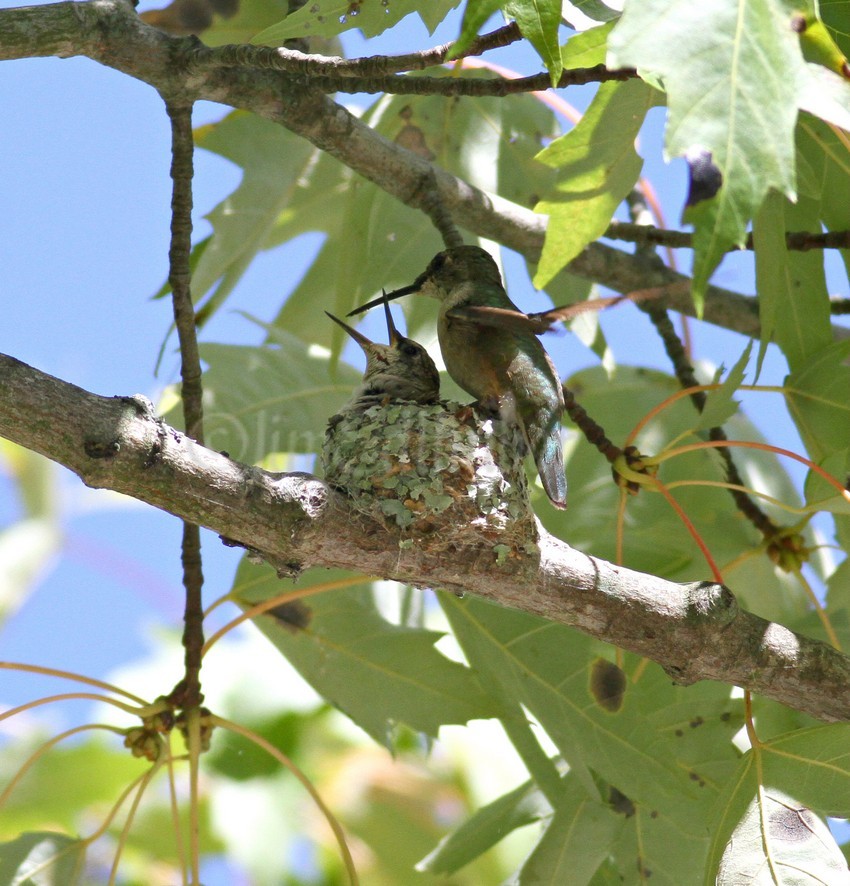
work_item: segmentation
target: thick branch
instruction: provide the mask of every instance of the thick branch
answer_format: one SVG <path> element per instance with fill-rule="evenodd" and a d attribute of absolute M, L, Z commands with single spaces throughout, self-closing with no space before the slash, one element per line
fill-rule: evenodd
<path fill-rule="evenodd" d="M 490 545 L 460 553 L 455 560 L 414 545 L 400 546 L 398 533 L 353 514 L 345 499 L 316 478 L 302 474 L 275 475 L 237 463 L 199 445 L 156 419 L 144 397 L 100 397 L 38 371 L 10 357 L 0 356 L 0 434 L 70 468 L 89 486 L 122 492 L 219 533 L 294 569 L 312 566 L 341 568 L 415 584 L 471 593 L 568 625 L 656 661 L 679 683 L 710 679 L 743 686 L 823 720 L 850 720 L 850 659 L 830 647 L 740 609 L 728 588 L 707 582 L 680 584 L 619 567 L 577 551 L 540 530 L 539 553 L 507 565 L 497 563 Z"/>
<path fill-rule="evenodd" d="M 66 3 L 0 11 L 0 60 L 28 57 L 84 55 L 154 86 L 165 98 L 175 101 L 205 99 L 249 110 L 287 127 L 409 206 L 420 208 L 421 184 L 432 171 L 427 160 L 381 136 L 299 76 L 255 69 L 223 68 L 202 69 L 191 62 L 198 43 L 191 38 L 173 38 L 141 22 L 124 0 L 92 0 L 86 3 Z M 482 192 L 443 170 L 434 169 L 439 196 L 459 226 L 512 248 L 535 264 L 540 258 L 547 218 L 500 197 Z M 569 270 L 620 292 L 678 284 L 689 278 L 600 243 L 592 244 L 570 264 Z M 753 337 L 759 335 L 758 312 L 755 299 L 715 287 L 708 287 L 704 319 Z M 673 309 L 693 316 L 694 308 L 689 295 L 673 290 L 667 304 Z"/>

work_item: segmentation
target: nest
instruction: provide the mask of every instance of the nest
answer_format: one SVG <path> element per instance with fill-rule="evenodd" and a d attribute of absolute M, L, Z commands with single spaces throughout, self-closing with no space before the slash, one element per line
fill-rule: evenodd
<path fill-rule="evenodd" d="M 357 510 L 375 519 L 388 522 L 404 530 L 407 537 L 426 542 L 439 534 L 443 547 L 486 542 L 499 548 L 495 555 L 507 557 L 514 548 L 526 547 L 536 539 L 535 520 L 530 506 L 523 462 L 525 447 L 517 428 L 456 403 L 420 404 L 396 401 L 359 411 L 344 412 L 331 420 L 322 452 L 326 482 L 348 495 Z"/>

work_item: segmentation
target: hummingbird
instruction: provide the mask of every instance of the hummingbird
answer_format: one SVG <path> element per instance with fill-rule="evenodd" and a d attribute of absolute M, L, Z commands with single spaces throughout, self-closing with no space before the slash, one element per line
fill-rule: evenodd
<path fill-rule="evenodd" d="M 327 316 L 345 330 L 360 346 L 366 355 L 367 363 L 362 383 L 346 407 L 346 411 L 363 411 L 386 400 L 405 400 L 423 404 L 435 403 L 439 395 L 439 373 L 431 357 L 420 344 L 399 334 L 394 324 L 388 305 L 386 293 L 382 296 L 389 335 L 389 345 L 377 344 L 327 311 Z"/>
<path fill-rule="evenodd" d="M 539 329 L 507 296 L 496 261 L 479 246 L 462 245 L 439 252 L 412 284 L 384 295 L 385 301 L 416 292 L 439 299 L 438 334 L 442 354 L 448 373 L 459 386 L 476 398 L 482 407 L 497 412 L 503 420 L 518 425 L 533 456 L 543 487 L 555 507 L 566 507 L 566 486 L 560 432 L 560 418 L 565 407 L 561 382 L 552 361 L 535 334 Z M 375 299 L 349 313 L 349 317 L 377 305 L 380 300 Z"/>

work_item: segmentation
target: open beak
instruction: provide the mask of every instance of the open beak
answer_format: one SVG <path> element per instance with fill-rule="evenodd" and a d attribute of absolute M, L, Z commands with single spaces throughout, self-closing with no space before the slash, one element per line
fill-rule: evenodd
<path fill-rule="evenodd" d="M 389 308 L 389 297 L 385 290 L 382 289 L 382 299 L 384 306 L 385 314 L 389 337 L 389 342 L 390 346 L 395 347 L 399 342 L 401 337 L 396 328 Z"/>
<path fill-rule="evenodd" d="M 378 305 L 418 291 L 421 287 L 421 283 L 417 280 L 413 284 L 396 290 L 390 293 L 383 292 L 382 296 L 374 299 L 349 312 L 347 316 L 351 316 L 359 314 Z"/>
<path fill-rule="evenodd" d="M 326 311 L 325 310 L 326 315 L 345 330 L 364 350 L 367 350 L 373 346 L 373 342 L 361 333 L 348 325 L 333 315 Z"/>

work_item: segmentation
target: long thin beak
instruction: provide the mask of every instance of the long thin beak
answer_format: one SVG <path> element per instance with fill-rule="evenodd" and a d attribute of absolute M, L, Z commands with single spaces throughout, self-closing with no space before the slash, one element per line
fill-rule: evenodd
<path fill-rule="evenodd" d="M 373 342 L 361 333 L 348 325 L 333 315 L 326 311 L 325 310 L 326 315 L 345 330 L 359 345 L 365 349 L 372 347 Z"/>
<path fill-rule="evenodd" d="M 401 337 L 396 328 L 389 308 L 389 303 L 388 296 L 385 290 L 382 289 L 382 299 L 384 306 L 385 314 L 389 336 L 389 344 L 394 347 L 397 345 L 401 338 Z"/>
<path fill-rule="evenodd" d="M 408 286 L 403 287 L 388 294 L 384 292 L 381 297 L 372 300 L 349 312 L 347 316 L 351 316 L 359 314 L 382 303 L 419 291 L 421 285 L 416 282 Z"/>

